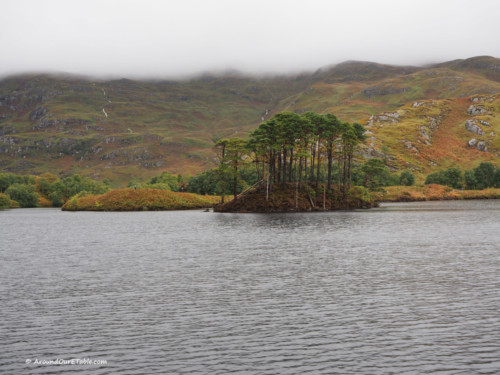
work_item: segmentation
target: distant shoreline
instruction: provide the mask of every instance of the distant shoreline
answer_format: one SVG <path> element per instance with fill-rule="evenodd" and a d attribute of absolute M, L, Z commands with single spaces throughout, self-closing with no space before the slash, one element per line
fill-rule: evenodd
<path fill-rule="evenodd" d="M 421 186 L 395 186 L 385 187 L 382 191 L 373 193 L 377 202 L 406 202 L 429 201 L 462 200 L 489 199 L 500 199 L 500 188 L 489 188 L 482 190 L 464 190 L 454 189 L 448 186 L 433 184 Z"/>

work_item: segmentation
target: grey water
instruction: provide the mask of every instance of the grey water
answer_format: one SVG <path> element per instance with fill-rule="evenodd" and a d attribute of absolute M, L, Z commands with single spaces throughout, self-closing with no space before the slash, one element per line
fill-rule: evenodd
<path fill-rule="evenodd" d="M 384 204 L 378 209 L 316 213 L 274 214 L 224 214 L 195 211 L 110 213 L 83 212 L 71 213 L 53 209 L 21 209 L 0 211 L 0 374 L 415 374 L 500 374 L 500 200 Z M 105 360 L 105 363 L 67 363 L 73 359 Z"/>

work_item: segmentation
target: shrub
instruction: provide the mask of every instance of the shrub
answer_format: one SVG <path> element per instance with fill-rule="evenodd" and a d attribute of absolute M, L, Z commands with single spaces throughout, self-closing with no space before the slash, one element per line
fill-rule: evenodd
<path fill-rule="evenodd" d="M 465 173 L 465 184 L 467 189 L 472 190 L 477 189 L 478 185 L 478 182 L 475 175 L 473 170 L 466 170 Z"/>
<path fill-rule="evenodd" d="M 13 200 L 19 203 L 20 207 L 24 208 L 31 207 L 37 207 L 39 198 L 39 194 L 35 192 L 35 187 L 32 185 L 23 184 L 15 183 L 6 190 L 6 194 Z"/>
<path fill-rule="evenodd" d="M 9 196 L 5 195 L 7 194 L 0 193 L 0 209 L 10 208 L 11 205 L 10 202 Z"/>
<path fill-rule="evenodd" d="M 113 190 L 102 195 L 86 195 L 82 193 L 74 196 L 63 205 L 63 210 L 83 210 L 106 211 L 126 211 L 149 210 L 172 210 L 194 208 L 210 207 L 219 201 L 219 197 L 201 196 L 190 193 L 180 193 L 167 190 L 153 189 L 146 188 L 137 190 L 128 188 Z"/>
<path fill-rule="evenodd" d="M 456 167 L 451 167 L 446 170 L 435 173 L 428 175 L 425 181 L 425 184 L 434 184 L 450 186 L 456 189 L 460 189 L 463 187 L 462 178 L 462 172 L 460 168 Z"/>
<path fill-rule="evenodd" d="M 0 192 L 5 193 L 8 188 L 12 185 L 17 183 L 18 184 L 24 184 L 31 185 L 35 184 L 35 177 L 30 175 L 18 175 L 11 173 L 0 173 Z"/>
<path fill-rule="evenodd" d="M 374 203 L 373 198 L 368 189 L 359 186 L 355 186 L 350 189 L 347 193 L 347 202 L 349 207 L 358 208 L 368 208 L 373 207 Z"/>
<path fill-rule="evenodd" d="M 484 189 L 490 187 L 495 187 L 495 168 L 493 164 L 488 162 L 482 162 L 478 167 L 474 169 L 474 173 L 477 183 L 477 189 Z"/>
<path fill-rule="evenodd" d="M 473 169 L 465 171 L 465 182 L 467 189 L 484 189 L 492 187 L 500 187 L 500 168 L 496 167 L 490 162 L 482 162 L 479 166 Z"/>
<path fill-rule="evenodd" d="M 406 186 L 410 186 L 414 185 L 415 181 L 415 179 L 414 175 L 411 171 L 407 170 L 405 170 L 401 172 L 400 177 L 400 185 Z"/>

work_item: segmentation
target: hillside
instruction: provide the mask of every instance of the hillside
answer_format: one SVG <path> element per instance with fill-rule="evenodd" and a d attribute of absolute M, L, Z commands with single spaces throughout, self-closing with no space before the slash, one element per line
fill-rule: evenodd
<path fill-rule="evenodd" d="M 500 123 L 498 117 L 499 109 L 497 96 L 500 92 L 500 60 L 489 57 L 479 57 L 423 67 L 401 67 L 365 62 L 349 62 L 320 69 L 314 73 L 279 77 L 249 77 L 233 73 L 224 75 L 206 75 L 187 80 L 171 81 L 134 81 L 126 79 L 107 81 L 71 76 L 27 75 L 6 78 L 0 81 L 0 170 L 24 173 L 61 172 L 65 174 L 78 173 L 95 178 L 108 178 L 116 185 L 134 178 L 146 178 L 166 170 L 173 173 L 193 174 L 215 166 L 213 144 L 222 137 L 237 136 L 244 137 L 261 122 L 279 111 L 288 110 L 300 113 L 309 110 L 321 113 L 333 112 L 345 121 L 357 121 L 368 126 L 370 138 L 363 153 L 367 157 L 384 155 L 394 168 L 410 168 L 423 172 L 459 163 L 467 167 L 484 160 L 498 160 Z M 486 109 L 485 113 L 467 114 L 470 104 Z M 476 142 L 475 146 L 466 146 L 474 137 Z M 469 120 L 467 125 L 477 133 L 466 130 L 465 124 Z"/>
<path fill-rule="evenodd" d="M 389 165 L 396 169 L 409 169 L 427 174 L 431 172 L 454 166 L 460 166 L 464 169 L 469 169 L 476 166 L 481 162 L 488 161 L 498 164 L 500 155 L 500 99 L 497 95 L 478 95 L 470 97 L 446 99 L 414 101 L 391 112 L 385 112 L 370 117 L 365 125 L 368 137 L 364 150 L 366 157 L 377 157 L 387 159 Z"/>

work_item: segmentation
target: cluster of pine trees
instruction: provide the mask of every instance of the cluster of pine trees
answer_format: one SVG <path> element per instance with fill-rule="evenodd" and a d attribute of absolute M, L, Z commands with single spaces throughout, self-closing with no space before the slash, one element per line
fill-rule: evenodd
<path fill-rule="evenodd" d="M 233 191 L 236 198 L 238 179 L 238 170 L 249 159 L 256 163 L 259 175 L 259 179 L 267 181 L 271 191 L 273 185 L 279 183 L 283 184 L 295 182 L 299 186 L 306 183 L 318 186 L 320 179 L 320 173 L 322 166 L 326 166 L 327 180 L 327 188 L 331 188 L 333 183 L 338 184 L 344 196 L 352 185 L 353 173 L 353 155 L 357 145 L 366 139 L 364 127 L 356 123 L 341 122 L 334 114 L 323 115 L 310 112 L 306 112 L 301 115 L 290 112 L 281 112 L 264 122 L 252 133 L 248 141 L 239 138 L 223 139 L 217 142 L 216 146 L 219 150 L 220 166 L 221 174 L 230 174 L 232 178 Z M 333 181 L 333 171 L 336 163 L 337 172 L 337 181 Z"/>

